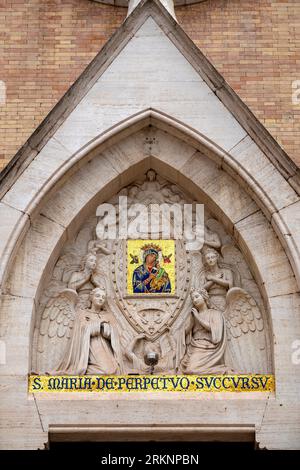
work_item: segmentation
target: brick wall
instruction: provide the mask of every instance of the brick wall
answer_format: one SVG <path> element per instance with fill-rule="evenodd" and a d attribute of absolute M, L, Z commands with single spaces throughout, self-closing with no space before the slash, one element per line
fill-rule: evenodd
<path fill-rule="evenodd" d="M 187 33 L 211 61 L 221 74 L 294 161 L 300 166 L 300 104 L 292 105 L 292 82 L 300 79 L 300 0 L 207 0 L 206 2 L 176 9 L 177 19 Z"/>
<path fill-rule="evenodd" d="M 7 85 L 7 99 L 5 104 L 0 104 L 0 169 L 7 163 L 113 33 L 126 16 L 126 9 L 112 7 L 87 0 L 0 0 L 0 79 Z M 244 101 L 294 160 L 300 165 L 300 105 L 292 105 L 292 81 L 300 78 L 300 0 L 208 0 L 204 3 L 176 8 L 177 18 L 184 29 L 207 56 Z"/>
<path fill-rule="evenodd" d="M 0 0 L 0 79 L 7 84 L 7 98 L 6 105 L 0 105 L 0 168 L 5 166 L 38 125 L 81 73 L 122 22 L 127 10 L 84 0 Z"/>

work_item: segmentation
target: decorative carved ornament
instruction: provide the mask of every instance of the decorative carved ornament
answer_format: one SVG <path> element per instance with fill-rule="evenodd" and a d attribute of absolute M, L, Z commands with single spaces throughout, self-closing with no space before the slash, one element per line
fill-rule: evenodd
<path fill-rule="evenodd" d="M 205 229 L 204 244 L 201 249 L 188 249 L 184 239 L 161 239 L 158 231 L 156 239 L 149 239 L 147 229 L 140 239 L 119 239 L 109 240 L 97 239 L 100 218 L 92 215 L 82 226 L 74 239 L 66 244 L 56 264 L 50 281 L 44 290 L 40 303 L 35 330 L 32 366 L 33 372 L 39 373 L 79 375 L 90 374 L 98 375 L 140 373 L 171 374 L 269 373 L 271 365 L 267 318 L 258 286 L 241 252 L 222 224 L 205 210 Z M 138 181 L 125 188 L 108 202 L 118 207 L 119 196 L 127 196 L 129 208 L 138 202 L 145 205 L 166 203 L 182 205 L 194 202 L 176 186 L 161 178 L 150 170 L 143 181 Z"/>

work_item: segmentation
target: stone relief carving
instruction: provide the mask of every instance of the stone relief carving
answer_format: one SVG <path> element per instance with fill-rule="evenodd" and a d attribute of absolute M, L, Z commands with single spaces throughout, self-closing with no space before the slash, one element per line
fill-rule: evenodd
<path fill-rule="evenodd" d="M 203 289 L 202 291 L 192 290 L 191 295 L 193 306 L 187 321 L 183 328 L 179 329 L 178 334 L 176 366 L 177 370 L 185 374 L 208 374 L 212 373 L 219 374 L 224 374 L 231 371 L 225 364 L 226 337 L 225 330 L 225 320 L 221 310 L 213 308 L 208 308 L 207 303 L 209 299 L 207 292 Z"/>
<path fill-rule="evenodd" d="M 166 292 L 159 296 L 143 295 L 127 295 L 127 259 L 126 240 L 97 240 L 96 224 L 100 220 L 92 216 L 83 225 L 74 239 L 66 244 L 56 264 L 51 278 L 42 295 L 35 328 L 32 366 L 33 372 L 63 374 L 178 373 L 189 374 L 238 372 L 243 373 L 265 373 L 271 371 L 271 364 L 267 322 L 260 291 L 242 254 L 221 223 L 206 210 L 205 217 L 204 245 L 202 249 L 194 248 L 188 250 L 184 240 L 176 240 L 176 292 Z M 114 205 L 118 214 L 118 199 L 120 195 L 127 195 L 129 208 L 136 203 L 148 204 L 175 203 L 181 206 L 194 201 L 177 187 L 149 170 L 145 178 L 123 189 L 108 202 Z M 155 259 L 155 272 L 163 271 Z M 169 253 L 164 253 L 164 261 L 168 259 Z M 133 256 L 129 259 L 138 266 Z M 158 227 L 157 239 L 161 235 Z M 145 239 L 150 235 L 144 232 Z"/>
<path fill-rule="evenodd" d="M 105 308 L 106 298 L 106 289 L 103 285 L 93 289 L 90 294 L 90 298 L 91 304 L 90 308 L 76 308 L 77 292 L 73 291 L 73 299 L 67 309 L 73 325 L 70 335 L 70 340 L 67 344 L 61 361 L 57 368 L 50 372 L 51 374 L 64 375 L 62 374 L 75 375 L 93 374 L 102 375 L 119 374 L 123 372 L 123 364 L 118 333 L 114 319 L 109 309 Z M 56 316 L 56 322 L 59 323 L 60 319 Z"/>

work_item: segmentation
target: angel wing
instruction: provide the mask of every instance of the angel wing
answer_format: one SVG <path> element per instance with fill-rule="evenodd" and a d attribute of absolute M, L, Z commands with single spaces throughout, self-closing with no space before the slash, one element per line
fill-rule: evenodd
<path fill-rule="evenodd" d="M 223 245 L 221 249 L 223 259 L 226 264 L 230 265 L 239 273 L 241 280 L 253 279 L 253 277 L 242 254 L 239 249 L 235 246 L 231 244 Z"/>
<path fill-rule="evenodd" d="M 264 373 L 268 372 L 268 365 L 267 348 L 263 317 L 261 311 L 252 296 L 244 290 L 235 286 L 229 290 L 226 297 L 226 308 L 224 313 L 228 339 L 228 346 L 231 365 L 236 372 L 245 373 Z"/>
<path fill-rule="evenodd" d="M 38 372 L 46 372 L 52 369 L 56 366 L 62 355 L 71 334 L 75 317 L 75 307 L 78 301 L 79 297 L 76 291 L 72 289 L 64 289 L 47 303 L 42 314 L 38 331 L 37 348 L 37 364 Z"/>

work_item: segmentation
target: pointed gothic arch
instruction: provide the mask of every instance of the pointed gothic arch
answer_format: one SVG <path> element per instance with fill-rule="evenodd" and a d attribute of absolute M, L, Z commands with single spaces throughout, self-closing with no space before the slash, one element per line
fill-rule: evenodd
<path fill-rule="evenodd" d="M 93 213 L 100 202 L 108 199 L 151 168 L 207 205 L 209 209 L 222 223 L 237 242 L 247 260 L 260 287 L 269 316 L 268 323 L 270 339 L 272 335 L 272 324 L 277 315 L 276 300 L 278 292 L 288 310 L 292 295 L 297 291 L 295 278 L 285 253 L 271 225 L 262 211 L 265 202 L 262 198 L 260 208 L 252 195 L 254 183 L 252 177 L 240 184 L 242 174 L 233 173 L 235 162 L 231 165 L 232 158 L 228 157 L 225 165 L 226 153 L 183 124 L 154 110 L 146 110 L 109 130 L 107 134 L 99 136 L 74 155 L 35 195 L 29 207 L 31 223 L 29 228 L 23 226 L 24 233 L 19 236 L 20 244 L 12 259 L 12 266 L 6 273 L 7 282 L 2 286 L 6 305 L 12 302 L 15 309 L 25 305 L 27 315 L 21 318 L 27 324 L 26 343 L 28 347 L 27 362 L 23 364 L 24 373 L 30 371 L 32 338 L 35 322 L 34 311 L 38 308 L 39 298 L 64 244 L 79 228 L 87 216 Z M 275 361 L 274 368 L 280 370 L 283 365 Z M 270 247 L 266 257 L 266 247 Z"/>

